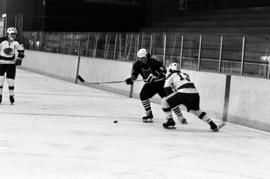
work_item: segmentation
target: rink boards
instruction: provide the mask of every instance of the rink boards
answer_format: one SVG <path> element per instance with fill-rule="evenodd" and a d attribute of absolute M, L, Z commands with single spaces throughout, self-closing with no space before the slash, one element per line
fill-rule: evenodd
<path fill-rule="evenodd" d="M 230 76 L 223 74 L 186 70 L 182 70 L 189 73 L 200 93 L 201 97 L 201 108 L 207 111 L 215 118 L 267 131 L 270 131 L 270 120 L 269 122 L 270 112 L 269 102 L 270 100 L 270 85 L 269 80 L 257 78 L 238 76 Z M 93 87 L 102 89 L 125 95 L 130 95 L 130 86 L 128 86 L 123 82 L 130 74 L 132 66 L 132 62 L 127 62 L 84 57 L 75 56 L 27 50 L 25 59 L 22 66 L 23 68 L 43 74 L 70 81 L 75 83 L 76 79 L 77 73 L 84 78 L 86 84 L 100 82 L 99 85 L 91 84 Z M 143 84 L 142 80 L 134 83 L 132 96 L 138 98 L 140 90 Z M 161 99 L 156 95 L 152 100 L 158 103 Z M 105 83 L 111 81 L 119 81 L 119 83 Z M 79 80 L 78 83 L 82 84 Z"/>

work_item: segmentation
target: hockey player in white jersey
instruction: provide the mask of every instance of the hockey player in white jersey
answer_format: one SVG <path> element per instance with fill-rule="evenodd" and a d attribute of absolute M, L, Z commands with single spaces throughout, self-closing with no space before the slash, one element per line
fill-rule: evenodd
<path fill-rule="evenodd" d="M 16 28 L 12 27 L 8 27 L 10 28 L 7 28 L 7 35 L 4 37 L 0 38 L 0 105 L 2 101 L 2 96 L 4 84 L 5 77 L 6 77 L 8 85 L 9 91 L 9 96 L 10 102 L 12 105 L 15 101 L 14 96 L 14 82 L 16 74 L 16 65 L 21 65 L 22 60 L 24 57 L 24 48 L 22 44 L 17 40 L 16 39 L 17 32 Z"/>
<path fill-rule="evenodd" d="M 201 110 L 200 107 L 200 97 L 198 92 L 193 82 L 191 82 L 188 74 L 184 73 L 181 72 L 178 64 L 177 63 L 173 63 L 171 64 L 170 64 L 167 71 L 166 80 L 164 85 L 164 89 L 166 93 L 166 97 L 162 99 L 162 108 L 164 112 L 166 117 L 166 122 L 162 124 L 164 128 L 174 128 L 175 124 L 175 122 L 172 117 L 171 108 L 182 104 L 182 105 L 186 106 L 188 112 L 190 112 L 194 114 L 199 118 L 210 125 L 210 129 L 215 132 L 218 132 L 220 128 L 224 126 L 226 124 L 224 123 L 220 124 L 222 125 L 217 126 L 214 121 L 211 120 L 211 119 L 206 112 Z"/>

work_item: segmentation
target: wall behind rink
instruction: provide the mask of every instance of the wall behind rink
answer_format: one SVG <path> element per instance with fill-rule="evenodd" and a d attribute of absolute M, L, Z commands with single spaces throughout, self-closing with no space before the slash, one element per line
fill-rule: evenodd
<path fill-rule="evenodd" d="M 270 131 L 270 81 L 265 79 L 251 78 L 247 78 L 240 76 L 233 76 L 231 82 L 231 86 L 229 102 L 228 120 L 231 122 L 267 131 Z"/>
<path fill-rule="evenodd" d="M 270 132 L 270 81 L 266 79 L 261 79 L 238 76 L 230 76 L 223 74 L 196 71 L 182 70 L 189 73 L 192 81 L 194 82 L 201 96 L 201 108 L 209 113 L 214 118 L 231 122 L 263 130 Z M 79 73 L 78 74 L 86 81 L 82 84 L 78 79 L 78 84 L 85 85 L 100 89 L 109 91 L 128 96 L 130 95 L 130 86 L 125 84 L 124 80 L 131 75 L 132 62 L 126 62 L 85 57 L 81 57 L 80 59 L 76 56 L 26 50 L 26 55 L 21 68 L 73 82 L 74 84 L 78 69 Z M 134 83 L 132 96 L 139 99 L 139 93 L 143 83 L 140 78 Z M 159 96 L 155 96 L 152 101 L 157 103 L 161 102 Z"/>
<path fill-rule="evenodd" d="M 26 50 L 25 54 L 27 55 L 23 61 L 22 67 L 29 70 L 40 73 L 44 74 L 58 78 L 70 81 L 74 81 L 74 80 L 76 76 L 77 56 L 66 55 L 50 53 L 46 53 L 38 51 L 32 51 Z"/>

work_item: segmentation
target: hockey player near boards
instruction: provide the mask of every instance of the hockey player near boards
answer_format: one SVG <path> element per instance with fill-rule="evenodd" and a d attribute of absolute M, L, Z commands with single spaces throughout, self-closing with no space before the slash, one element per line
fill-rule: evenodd
<path fill-rule="evenodd" d="M 137 52 L 137 56 L 138 60 L 135 62 L 132 68 L 131 77 L 127 78 L 126 81 L 127 84 L 133 84 L 133 81 L 136 80 L 139 74 L 141 75 L 145 83 L 142 88 L 140 94 L 140 99 L 143 106 L 146 112 L 146 115 L 142 117 L 144 123 L 145 122 L 152 122 L 153 116 L 149 99 L 153 97 L 157 93 L 161 98 L 165 97 L 165 92 L 163 88 L 166 76 L 166 69 L 161 62 L 151 57 L 151 56 L 144 47 Z M 185 118 L 183 117 L 179 107 L 175 106 L 173 109 L 179 119 L 183 124 L 187 123 Z"/>
<path fill-rule="evenodd" d="M 10 102 L 12 105 L 15 101 L 14 96 L 14 82 L 16 74 L 16 65 L 21 65 L 22 60 L 24 57 L 24 48 L 22 44 L 17 40 L 16 39 L 17 32 L 16 28 L 12 27 L 8 27 L 6 32 L 7 36 L 0 38 L 0 105 L 2 101 L 2 96 L 5 77 L 5 75 L 7 80 L 9 91 L 9 96 Z"/>
<path fill-rule="evenodd" d="M 220 124 L 222 125 L 217 126 L 210 118 L 207 114 L 207 113 L 201 110 L 200 107 L 200 97 L 198 92 L 194 84 L 190 79 L 188 74 L 181 72 L 178 64 L 177 63 L 173 63 L 169 65 L 165 83 L 164 85 L 164 89 L 166 93 L 167 96 L 162 100 L 162 106 L 163 110 L 166 115 L 166 122 L 162 124 L 164 128 L 174 128 L 175 124 L 175 122 L 173 119 L 171 112 L 171 108 L 182 104 L 182 105 L 186 106 L 188 112 L 190 112 L 194 114 L 199 118 L 210 125 L 210 129 L 215 132 L 219 132 L 219 128 L 224 127 L 225 123 Z"/>

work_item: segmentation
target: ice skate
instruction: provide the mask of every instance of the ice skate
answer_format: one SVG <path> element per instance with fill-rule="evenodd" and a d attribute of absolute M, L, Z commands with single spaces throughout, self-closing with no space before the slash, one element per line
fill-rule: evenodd
<path fill-rule="evenodd" d="M 175 129 L 175 120 L 174 122 L 173 118 L 169 118 L 168 120 L 167 118 L 167 122 L 163 123 L 163 127 L 167 129 Z"/>
<path fill-rule="evenodd" d="M 12 106 L 15 101 L 14 96 L 9 96 L 10 102 Z"/>
<path fill-rule="evenodd" d="M 153 121 L 153 116 L 152 111 L 148 111 L 150 112 L 146 112 L 146 115 L 142 117 L 143 121 L 143 122 L 148 123 L 154 122 Z"/>
<path fill-rule="evenodd" d="M 212 120 L 209 124 L 212 131 L 215 132 L 219 132 L 219 128 L 220 129 L 225 126 L 225 124 L 223 121 L 220 125 L 216 125 Z"/>

